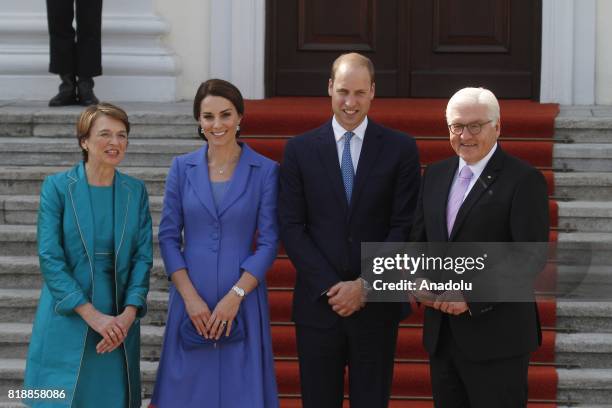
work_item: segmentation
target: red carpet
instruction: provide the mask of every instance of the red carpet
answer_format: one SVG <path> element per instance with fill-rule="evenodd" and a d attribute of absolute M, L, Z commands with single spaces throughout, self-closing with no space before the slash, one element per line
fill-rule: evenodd
<path fill-rule="evenodd" d="M 430 401 L 408 400 L 392 400 L 390 403 L 389 408 L 433 408 L 433 403 Z M 301 402 L 298 398 L 286 397 L 281 398 L 280 408 L 302 408 Z M 529 403 L 527 408 L 551 408 L 557 406 L 549 403 Z M 350 408 L 348 401 L 345 399 L 343 406 L 343 408 Z"/>
<path fill-rule="evenodd" d="M 274 98 L 258 101 L 246 101 L 241 138 L 257 151 L 280 162 L 285 144 L 289 137 L 319 126 L 330 118 L 331 112 L 329 98 Z M 282 408 L 301 408 L 299 380 L 294 329 L 291 319 L 292 288 L 295 282 L 295 270 L 281 246 L 278 257 L 267 276 L 274 352 L 276 357 L 276 370 Z M 501 101 L 502 129 L 502 146 L 506 151 L 527 161 L 541 170 L 547 180 L 549 195 L 554 195 L 554 181 L 552 169 L 552 156 L 554 120 L 558 112 L 558 105 L 540 104 L 530 101 Z M 423 166 L 454 155 L 448 141 L 448 133 L 444 116 L 446 100 L 374 99 L 369 116 L 385 126 L 404 131 L 416 137 Z M 423 310 L 419 308 L 400 325 L 390 408 L 433 408 L 426 353 L 421 344 Z M 541 297 L 537 302 L 544 331 L 542 347 L 533 355 L 529 371 L 529 408 L 555 408 L 557 377 L 554 365 L 556 309 L 555 301 Z M 555 263 L 550 262 L 540 281 L 539 291 L 546 292 L 554 281 Z M 558 206 L 552 197 L 549 203 L 551 227 L 556 228 L 558 220 Z M 551 240 L 556 240 L 557 231 L 553 230 L 550 235 Z"/>
<path fill-rule="evenodd" d="M 278 97 L 264 100 L 246 101 L 244 119 L 242 123 L 243 135 L 295 135 L 319 126 L 330 118 L 331 112 L 329 98 L 293 97 Z M 443 99 L 392 99 L 374 99 L 368 116 L 386 126 L 403 131 L 415 136 L 448 136 L 444 117 L 447 100 Z M 502 136 L 508 138 L 552 138 L 554 131 L 554 117 L 560 112 L 557 104 L 542 104 L 525 100 L 501 100 Z"/>

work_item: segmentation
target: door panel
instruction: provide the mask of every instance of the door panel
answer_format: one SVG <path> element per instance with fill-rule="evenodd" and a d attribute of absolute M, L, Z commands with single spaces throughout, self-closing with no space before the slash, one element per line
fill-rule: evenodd
<path fill-rule="evenodd" d="M 334 59 L 343 52 L 360 52 L 372 59 L 376 68 L 377 96 L 426 97 L 447 97 L 457 89 L 466 86 L 484 86 L 492 89 L 501 98 L 537 98 L 539 91 L 540 57 L 541 0 L 268 0 L 266 89 L 269 96 L 282 95 L 326 95 L 330 67 Z"/>

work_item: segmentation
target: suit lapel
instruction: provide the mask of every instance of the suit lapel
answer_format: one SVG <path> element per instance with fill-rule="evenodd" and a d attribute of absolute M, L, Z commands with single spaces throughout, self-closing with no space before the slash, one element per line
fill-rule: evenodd
<path fill-rule="evenodd" d="M 91 262 L 94 251 L 94 244 L 95 236 L 93 212 L 91 205 L 88 182 L 83 162 L 82 162 L 70 172 L 69 177 L 71 181 L 68 187 L 70 198 L 70 202 L 73 208 L 73 212 L 77 222 L 77 226 L 84 246 Z"/>
<path fill-rule="evenodd" d="M 242 147 L 242 152 L 238 163 L 234 172 L 228 189 L 220 204 L 218 214 L 220 216 L 242 195 L 247 188 L 251 172 L 251 167 L 254 165 L 258 165 L 254 152 L 244 143 L 239 143 Z"/>
<path fill-rule="evenodd" d="M 370 120 L 366 130 L 356 172 L 349 211 L 349 219 L 352 211 L 358 201 L 369 175 L 377 160 L 383 144 L 380 128 L 377 126 Z"/>
<path fill-rule="evenodd" d="M 192 187 L 195 194 L 201 203 L 214 219 L 218 219 L 216 207 L 213 201 L 212 192 L 209 176 L 207 160 L 207 152 L 208 146 L 206 145 L 196 152 L 187 163 L 190 164 L 190 168 L 186 170 L 187 177 Z"/>
<path fill-rule="evenodd" d="M 131 191 L 126 182 L 120 174 L 117 170 L 115 173 L 114 186 L 114 234 L 115 260 L 118 256 L 123 243 L 128 213 L 128 210 L 131 197 Z"/>
<path fill-rule="evenodd" d="M 316 136 L 318 140 L 317 147 L 321 162 L 325 169 L 325 173 L 329 176 L 329 180 L 336 195 L 337 200 L 341 203 L 345 212 L 348 211 L 348 206 L 338 158 L 338 153 L 335 138 L 330 120 Z"/>
<path fill-rule="evenodd" d="M 466 219 L 471 209 L 474 205 L 482 196 L 486 191 L 490 190 L 498 174 L 502 167 L 503 161 L 503 152 L 498 144 L 497 149 L 487 164 L 481 175 L 472 188 L 459 210 L 457 214 L 451 235 L 449 239 L 450 241 L 454 240 L 457 233 L 463 223 Z"/>

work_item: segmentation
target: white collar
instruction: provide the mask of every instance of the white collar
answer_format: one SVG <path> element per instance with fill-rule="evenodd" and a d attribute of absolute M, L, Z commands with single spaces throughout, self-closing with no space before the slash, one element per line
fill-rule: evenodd
<path fill-rule="evenodd" d="M 480 160 L 474 164 L 468 165 L 460 156 L 459 161 L 459 165 L 457 171 L 458 171 L 457 175 L 463 168 L 466 164 L 470 169 L 475 177 L 473 178 L 478 178 L 482 173 L 487 164 L 497 148 L 497 141 L 487 154 L 487 155 Z"/>
<path fill-rule="evenodd" d="M 341 126 L 334 115 L 332 122 L 332 126 L 336 142 L 337 143 L 343 138 L 345 133 L 349 132 Z M 363 141 L 368 123 L 367 115 L 364 119 L 352 132 L 355 138 L 356 137 Z"/>

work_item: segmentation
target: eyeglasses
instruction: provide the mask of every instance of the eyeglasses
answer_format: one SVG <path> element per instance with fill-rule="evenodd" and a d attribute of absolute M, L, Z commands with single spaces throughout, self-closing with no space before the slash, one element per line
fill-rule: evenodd
<path fill-rule="evenodd" d="M 478 135 L 481 131 L 483 126 L 487 124 L 492 122 L 492 120 L 482 123 L 474 122 L 476 123 L 464 124 L 456 123 L 448 125 L 449 130 L 456 135 L 461 135 L 466 127 L 472 135 Z"/>

